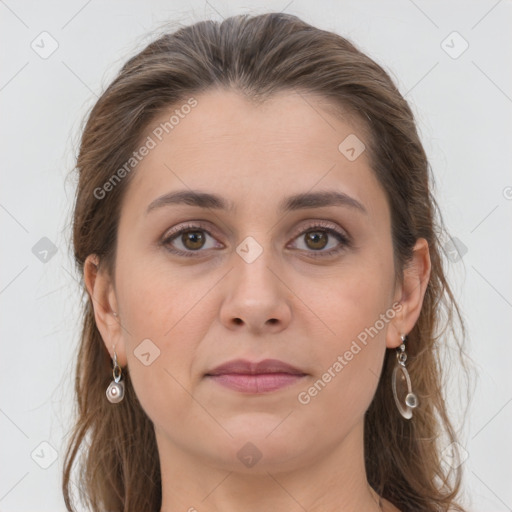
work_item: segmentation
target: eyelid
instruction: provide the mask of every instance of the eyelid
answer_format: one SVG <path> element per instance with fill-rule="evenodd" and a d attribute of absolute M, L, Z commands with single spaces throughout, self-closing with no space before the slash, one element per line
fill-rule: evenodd
<path fill-rule="evenodd" d="M 300 228 L 294 235 L 291 240 L 292 242 L 309 232 L 313 232 L 316 230 L 326 232 L 330 238 L 334 238 L 338 240 L 338 245 L 335 247 L 328 250 L 320 250 L 316 251 L 312 250 L 299 249 L 299 252 L 306 253 L 308 258 L 319 259 L 325 258 L 326 260 L 340 255 L 353 245 L 351 236 L 343 229 L 342 229 L 336 224 L 331 222 L 320 220 L 313 220 L 305 227 Z"/>
<path fill-rule="evenodd" d="M 313 257 L 329 256 L 340 252 L 345 248 L 351 246 L 352 240 L 349 234 L 335 223 L 322 220 L 310 220 L 308 225 L 303 225 L 295 230 L 290 242 L 286 244 L 287 246 L 298 237 L 316 229 L 325 230 L 329 235 L 337 237 L 341 246 L 327 251 L 305 251 Z M 189 221 L 169 229 L 163 236 L 160 243 L 164 246 L 168 246 L 172 240 L 176 238 L 182 233 L 189 231 L 203 231 L 213 238 L 217 240 L 217 236 L 213 235 L 210 231 L 215 231 L 210 228 L 208 223 L 201 221 Z M 200 249 L 196 251 L 189 250 L 185 251 L 178 249 L 167 249 L 174 254 L 189 256 L 194 256 L 209 251 Z"/>
<path fill-rule="evenodd" d="M 309 231 L 319 228 L 325 229 L 326 231 L 330 231 L 334 232 L 341 237 L 345 239 L 348 244 L 351 240 L 351 237 L 345 230 L 341 228 L 336 224 L 328 221 L 312 219 L 304 228 L 304 225 L 296 230 L 293 235 L 292 239 L 294 239 L 298 236 L 303 234 Z"/>
<path fill-rule="evenodd" d="M 209 224 L 205 223 L 202 221 L 188 221 L 172 228 L 164 233 L 163 238 L 162 236 L 163 241 L 167 240 L 173 236 L 187 230 L 193 231 L 194 230 L 203 230 L 211 236 L 213 236 L 211 231 L 213 231 Z"/>
<path fill-rule="evenodd" d="M 172 241 L 178 238 L 180 234 L 190 231 L 204 231 L 209 236 L 217 240 L 218 237 L 214 236 L 210 231 L 214 231 L 202 221 L 189 221 L 172 228 L 163 235 L 159 244 L 164 247 L 170 252 L 179 256 L 192 257 L 199 257 L 203 253 L 207 253 L 207 250 L 201 250 L 194 251 L 190 250 L 184 251 L 183 250 L 170 247 Z"/>

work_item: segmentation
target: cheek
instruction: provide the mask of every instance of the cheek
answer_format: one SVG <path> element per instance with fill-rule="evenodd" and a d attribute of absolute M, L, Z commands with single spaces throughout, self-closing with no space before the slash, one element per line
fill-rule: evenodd
<path fill-rule="evenodd" d="M 117 292 L 126 319 L 127 329 L 132 335 L 132 342 L 136 342 L 141 337 L 154 339 L 160 342 L 170 337 L 174 337 L 182 324 L 187 322 L 187 316 L 199 303 L 201 298 L 205 291 L 203 284 L 197 280 L 187 279 L 187 272 L 178 269 L 161 256 L 155 257 L 147 252 L 132 250 L 130 259 L 126 257 L 119 260 L 116 280 L 118 281 Z"/>
<path fill-rule="evenodd" d="M 118 264 L 116 275 L 118 300 L 123 314 L 123 336 L 131 379 L 137 395 L 144 409 L 154 410 L 163 401 L 171 405 L 176 412 L 183 401 L 190 398 L 183 390 L 182 386 L 189 388 L 190 370 L 196 349 L 193 340 L 201 340 L 200 330 L 201 324 L 197 317 L 201 297 L 205 293 L 197 288 L 182 290 L 188 284 L 170 276 L 164 279 L 165 269 L 157 268 L 153 265 L 142 265 L 143 259 L 134 257 L 130 262 L 126 259 Z"/>
<path fill-rule="evenodd" d="M 392 308 L 392 294 L 393 272 L 391 260 L 375 257 L 348 268 L 331 279 L 329 286 L 318 289 L 316 294 L 311 297 L 314 304 L 311 308 L 319 311 L 318 315 L 329 328 L 324 340 L 317 347 L 321 347 L 321 365 L 323 373 L 318 375 L 312 389 L 305 390 L 310 398 L 314 408 L 318 407 L 318 414 L 325 414 L 324 406 L 330 408 L 332 415 L 340 421 L 346 421 L 348 410 L 352 418 L 359 418 L 369 405 L 376 390 L 386 347 L 385 342 L 386 332 L 390 322 L 395 317 L 395 312 Z"/>
<path fill-rule="evenodd" d="M 340 354 L 346 361 L 345 373 L 349 373 L 355 368 L 363 368 L 378 371 L 379 363 L 385 349 L 385 337 L 389 319 L 385 316 L 389 303 L 388 299 L 389 291 L 383 287 L 379 287 L 373 279 L 365 280 L 361 278 L 345 282 L 340 284 L 337 292 L 331 294 L 329 298 L 330 305 L 327 320 L 331 329 L 335 334 L 328 336 L 329 342 L 324 344 L 326 349 L 323 358 L 324 365 L 330 367 Z"/>
<path fill-rule="evenodd" d="M 393 290 L 393 272 L 390 262 L 386 262 L 379 258 L 366 258 L 366 262 L 361 260 L 358 264 L 347 267 L 337 276 L 333 276 L 328 286 L 318 291 L 317 302 L 323 301 L 323 305 L 321 308 L 328 317 L 328 321 L 332 329 L 340 339 L 345 341 L 356 338 L 359 333 L 372 326 L 392 304 Z"/>

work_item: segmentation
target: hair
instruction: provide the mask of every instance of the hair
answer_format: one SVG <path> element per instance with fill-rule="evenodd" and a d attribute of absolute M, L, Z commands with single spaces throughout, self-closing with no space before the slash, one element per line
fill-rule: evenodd
<path fill-rule="evenodd" d="M 457 319 L 464 337 L 464 321 L 444 273 L 442 253 L 443 221 L 431 190 L 434 179 L 409 106 L 385 70 L 342 36 L 313 27 L 292 14 L 270 13 L 255 16 L 237 15 L 220 22 L 202 21 L 159 36 L 136 55 L 130 58 L 91 109 L 81 136 L 77 165 L 78 179 L 73 216 L 73 237 L 74 255 L 81 280 L 84 303 L 80 344 L 76 364 L 75 385 L 77 416 L 66 450 L 62 487 L 67 510 L 74 511 L 70 494 L 74 461 L 79 461 L 78 487 L 81 497 L 95 511 L 124 511 L 159 510 L 161 505 L 161 474 L 153 424 L 140 405 L 132 385 L 128 368 L 124 369 L 126 398 L 114 406 L 106 400 L 105 391 L 111 380 L 111 359 L 95 322 L 94 309 L 83 282 L 84 263 L 89 254 L 98 254 L 100 263 L 114 277 L 117 233 L 122 199 L 133 173 L 129 174 L 110 191 L 107 199 L 98 199 L 95 194 L 131 156 L 152 120 L 171 107 L 187 100 L 192 95 L 219 88 L 239 92 L 251 101 L 264 101 L 277 92 L 298 91 L 318 95 L 340 112 L 350 113 L 368 131 L 366 145 L 372 169 L 384 190 L 390 209 L 395 272 L 399 278 L 410 260 L 416 239 L 425 238 L 429 244 L 431 272 L 418 321 L 408 336 L 408 367 L 420 405 L 409 422 L 399 415 L 392 395 L 390 382 L 397 351 L 387 348 L 378 388 L 364 418 L 364 454 L 368 482 L 379 494 L 404 512 L 464 510 L 458 502 L 462 479 L 461 468 L 442 464 L 442 449 L 456 441 L 456 432 L 450 421 L 442 391 L 445 377 L 440 350 L 446 343 L 445 334 L 449 328 L 456 338 L 462 362 L 463 349 L 454 323 Z"/>

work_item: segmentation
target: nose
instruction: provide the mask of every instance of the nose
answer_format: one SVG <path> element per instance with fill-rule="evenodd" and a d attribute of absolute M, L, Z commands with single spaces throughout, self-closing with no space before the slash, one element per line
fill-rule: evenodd
<path fill-rule="evenodd" d="M 291 300 L 292 293 L 286 285 L 278 265 L 272 263 L 267 255 L 271 251 L 264 251 L 256 260 L 249 263 L 237 254 L 234 255 L 234 266 L 224 281 L 225 295 L 220 311 L 220 319 L 224 326 L 231 330 L 246 330 L 254 334 L 277 333 L 283 330 L 289 325 L 292 316 L 291 307 Z"/>

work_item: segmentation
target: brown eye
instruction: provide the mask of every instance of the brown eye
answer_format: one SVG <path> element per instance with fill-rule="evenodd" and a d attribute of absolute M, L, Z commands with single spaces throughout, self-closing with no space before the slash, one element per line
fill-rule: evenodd
<path fill-rule="evenodd" d="M 334 228 L 321 225 L 313 225 L 294 238 L 299 242 L 295 242 L 295 248 L 307 253 L 310 257 L 324 257 L 333 256 L 350 247 L 350 240 L 348 236 Z"/>
<path fill-rule="evenodd" d="M 207 252 L 208 249 L 222 248 L 223 244 L 215 243 L 215 238 L 205 229 L 200 226 L 189 225 L 181 227 L 182 229 L 175 230 L 169 235 L 165 236 L 161 243 L 168 251 L 181 256 L 197 256 Z"/>
<path fill-rule="evenodd" d="M 326 232 L 320 231 L 310 231 L 305 235 L 306 245 L 310 248 L 316 250 L 323 249 L 327 244 L 328 240 L 328 236 Z"/>
<path fill-rule="evenodd" d="M 188 231 L 181 234 L 181 240 L 185 248 L 192 250 L 196 250 L 202 248 L 205 242 L 205 237 L 202 231 Z"/>

